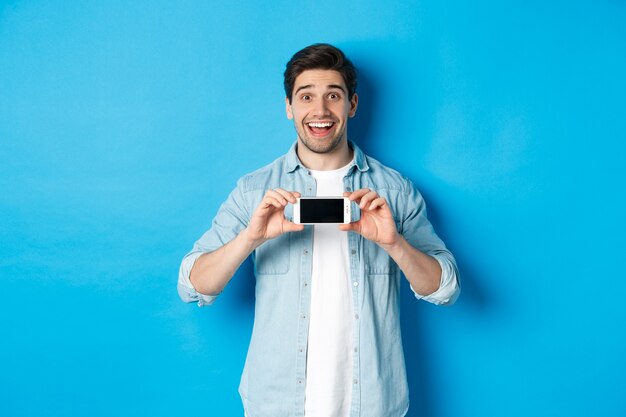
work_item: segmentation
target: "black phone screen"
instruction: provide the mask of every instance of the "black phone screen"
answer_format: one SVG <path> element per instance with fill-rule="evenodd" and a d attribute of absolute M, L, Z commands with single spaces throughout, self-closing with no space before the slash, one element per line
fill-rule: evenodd
<path fill-rule="evenodd" d="M 344 202 L 343 198 L 317 198 L 313 199 L 300 199 L 300 223 L 343 223 L 344 219 Z"/>

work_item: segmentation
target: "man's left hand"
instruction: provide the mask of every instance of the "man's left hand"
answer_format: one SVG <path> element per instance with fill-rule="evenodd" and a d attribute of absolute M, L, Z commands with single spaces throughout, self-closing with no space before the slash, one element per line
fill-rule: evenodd
<path fill-rule="evenodd" d="M 347 224 L 342 224 L 338 227 L 344 231 L 353 231 L 360 234 L 365 238 L 378 244 L 384 247 L 392 246 L 397 243 L 400 235 L 397 231 L 395 222 L 391 210 L 384 197 L 379 196 L 376 192 L 366 188 L 350 192 L 344 192 L 344 196 L 355 202 L 359 205 L 361 212 L 361 217 L 359 221 Z"/>

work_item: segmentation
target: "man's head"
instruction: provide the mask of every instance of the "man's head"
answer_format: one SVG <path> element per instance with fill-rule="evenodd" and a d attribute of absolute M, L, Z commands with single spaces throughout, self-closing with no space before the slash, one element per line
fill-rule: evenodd
<path fill-rule="evenodd" d="M 319 43 L 308 46 L 294 54 L 286 66 L 284 74 L 284 85 L 286 96 L 291 104 L 295 81 L 299 74 L 307 70 L 319 69 L 336 71 L 340 73 L 347 89 L 349 100 L 355 94 L 357 85 L 357 71 L 353 64 L 344 54 L 340 49 L 328 44 Z"/>
<path fill-rule="evenodd" d="M 293 119 L 300 143 L 313 153 L 320 154 L 328 154 L 341 149 L 347 149 L 347 119 L 355 115 L 358 99 L 356 92 L 356 70 L 352 64 L 339 49 L 327 44 L 316 44 L 303 49 L 295 54 L 288 63 L 285 73 L 286 109 L 288 119 Z"/>

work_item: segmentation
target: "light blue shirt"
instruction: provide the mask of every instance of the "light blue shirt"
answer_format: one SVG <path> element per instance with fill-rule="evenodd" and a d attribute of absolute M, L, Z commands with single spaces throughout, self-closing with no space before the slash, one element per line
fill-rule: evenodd
<path fill-rule="evenodd" d="M 306 226 L 302 232 L 288 233 L 267 242 L 257 248 L 253 254 L 256 280 L 256 299 L 253 331 L 239 390 L 248 417 L 295 417 L 304 415 L 307 341 L 308 334 L 312 260 L 313 226 Z M 353 232 L 348 232 L 348 240 L 354 321 L 353 383 L 351 417 L 403 417 L 408 409 L 408 389 L 400 329 L 400 269 L 381 247 Z M 350 141 L 355 155 L 344 179 L 344 189 L 348 191 L 370 188 L 386 199 L 392 210 L 397 228 L 410 244 L 439 261 L 442 271 L 440 286 L 436 292 L 424 297 L 414 292 L 417 298 L 436 304 L 451 304 L 457 299 L 460 290 L 457 267 L 453 256 L 435 233 L 427 218 L 424 200 L 412 183 L 396 171 L 367 156 Z M 316 181 L 298 159 L 294 143 L 289 152 L 268 165 L 241 178 L 213 221 L 211 228 L 196 242 L 192 251 L 182 260 L 177 290 L 184 301 L 195 302 L 200 306 L 211 304 L 218 297 L 198 293 L 190 283 L 189 275 L 195 261 L 202 253 L 214 251 L 236 237 L 247 225 L 252 214 L 267 190 L 278 188 L 299 192 L 304 196 L 316 196 Z M 285 210 L 285 218 L 291 218 L 292 207 L 289 203 Z M 358 220 L 359 212 L 353 204 L 353 220 Z"/>

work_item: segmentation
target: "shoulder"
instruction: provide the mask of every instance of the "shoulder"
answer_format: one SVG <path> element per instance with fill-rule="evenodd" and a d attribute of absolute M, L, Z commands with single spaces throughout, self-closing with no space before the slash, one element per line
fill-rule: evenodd
<path fill-rule="evenodd" d="M 279 183 L 285 169 L 286 157 L 288 155 L 283 155 L 270 163 L 243 176 L 238 180 L 238 186 L 244 193 L 246 192 L 258 190 L 264 190 L 278 186 Z"/>
<path fill-rule="evenodd" d="M 413 184 L 405 175 L 394 169 L 385 165 L 376 159 L 369 156 L 366 156 L 367 163 L 369 168 L 366 174 L 373 183 L 372 186 L 377 189 L 387 189 L 396 190 L 402 192 L 407 192 L 414 188 Z"/>

